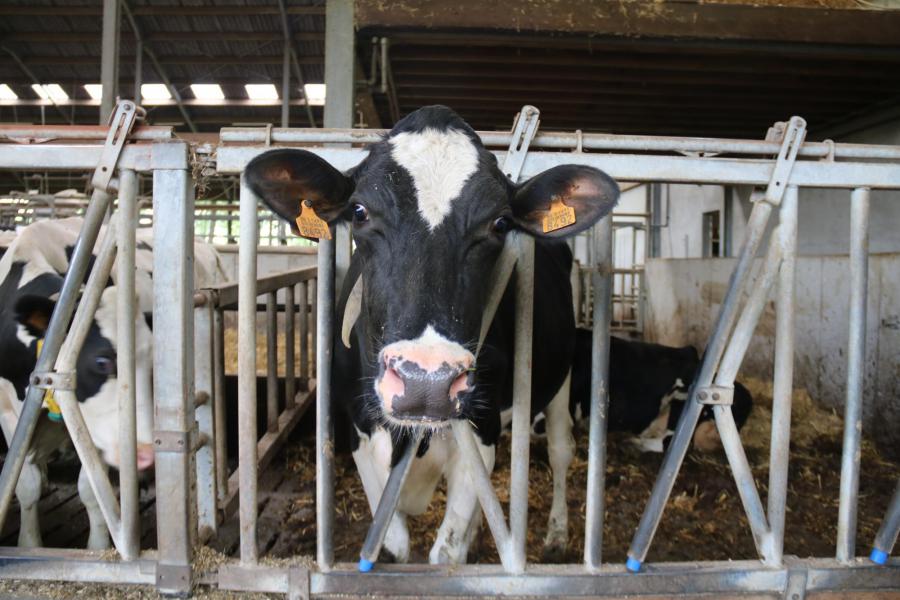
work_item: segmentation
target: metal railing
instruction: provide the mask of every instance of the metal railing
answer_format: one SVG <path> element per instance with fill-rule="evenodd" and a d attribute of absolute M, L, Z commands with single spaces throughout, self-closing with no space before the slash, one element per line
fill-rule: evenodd
<path fill-rule="evenodd" d="M 239 343 L 257 347 L 256 317 L 260 308 L 265 312 L 266 375 L 265 434 L 259 439 L 256 427 L 256 354 L 239 353 L 239 371 L 248 374 L 252 368 L 254 375 L 249 384 L 242 379 L 239 408 L 241 446 L 245 451 L 238 461 L 253 460 L 257 473 L 267 467 L 309 406 L 314 392 L 309 386 L 315 374 L 310 356 L 315 354 L 317 271 L 315 266 L 264 276 L 256 280 L 256 293 L 266 299 L 262 308 L 254 299 L 246 312 L 254 315 L 252 330 L 239 328 Z M 240 490 L 255 488 L 255 473 L 253 485 L 247 482 L 247 468 L 230 473 L 227 452 L 227 438 L 225 390 L 226 359 L 225 354 L 226 312 L 242 310 L 243 289 L 251 286 L 230 283 L 197 290 L 194 295 L 196 418 L 200 436 L 213 442 L 201 447 L 197 454 L 198 523 L 201 541 L 215 536 L 219 511 L 227 517 L 235 511 Z M 284 377 L 284 396 L 279 400 L 278 365 L 279 315 L 283 315 Z"/>
<path fill-rule="evenodd" d="M 536 595 L 792 593 L 849 589 L 872 591 L 896 588 L 898 563 L 885 568 L 854 561 L 862 370 L 869 189 L 900 189 L 900 147 L 803 142 L 803 121 L 796 118 L 763 141 L 659 138 L 551 133 L 536 135 L 520 166 L 523 179 L 562 163 L 594 165 L 621 181 L 743 184 L 767 189 L 756 196 L 745 241 L 702 366 L 629 553 L 629 569 L 640 570 L 702 406 L 711 403 L 762 561 L 663 564 L 637 575 L 602 561 L 610 303 L 612 292 L 612 220 L 606 217 L 595 227 L 592 275 L 594 328 L 584 561 L 577 565 L 527 565 L 516 557 L 507 564 L 418 569 L 383 566 L 369 575 L 333 560 L 334 461 L 330 389 L 335 286 L 350 253 L 346 234 L 320 243 L 317 270 L 258 280 L 256 267 L 258 200 L 242 180 L 240 199 L 241 240 L 239 285 L 203 290 L 195 299 L 187 261 L 192 249 L 193 201 L 187 145 L 158 138 L 121 147 L 117 168 L 153 173 L 156 245 L 154 260 L 154 393 L 156 406 L 158 553 L 111 564 L 90 553 L 1 550 L 0 577 L 154 583 L 165 592 L 185 592 L 196 574 L 190 565 L 195 537 L 215 534 L 215 510 L 231 506 L 223 467 L 220 381 L 222 313 L 238 302 L 239 374 L 239 464 L 237 476 L 241 529 L 241 560 L 224 563 L 209 577 L 223 589 L 287 593 L 294 597 L 325 594 L 415 595 Z M 837 559 L 800 560 L 783 555 L 793 350 L 793 296 L 798 194 L 802 187 L 850 189 L 853 287 L 846 426 Z M 276 291 L 304 285 L 318 282 L 310 303 L 318 304 L 309 323 L 317 364 L 316 419 L 317 564 L 266 565 L 259 560 L 256 537 L 257 479 L 262 449 L 256 426 L 257 298 L 266 295 L 267 347 L 275 334 Z M 769 289 L 777 287 L 776 364 L 768 507 L 763 509 L 727 405 L 728 392 Z M 216 153 L 218 172 L 238 176 L 251 158 L 283 142 L 343 143 L 347 146 L 309 148 L 340 169 L 349 169 L 365 157 L 367 150 L 350 145 L 378 140 L 379 131 L 228 129 Z M 93 143 L 0 146 L 0 169 L 28 167 L 89 170 L 104 162 L 103 146 Z M 30 392 L 19 431 L 0 481 L 0 512 L 6 513 L 16 477 L 14 464 L 27 446 L 29 413 L 39 410 L 40 398 Z M 761 274 L 753 281 L 749 268 L 770 218 L 780 215 Z M 63 325 L 52 324 L 38 370 L 48 372 L 62 341 Z M 266 426 L 284 432 L 285 411 L 268 392 Z M 509 532 L 521 544 L 523 489 L 519 484 L 511 492 L 511 504 L 519 511 Z M 108 197 L 99 184 L 86 215 L 90 223 L 104 212 Z M 88 251 L 75 250 L 69 278 L 83 277 Z M 67 322 L 74 302 L 65 289 L 53 319 Z M 489 147 L 509 145 L 511 133 L 482 133 Z M 40 131 L 45 138 L 77 137 L 67 127 Z M 516 379 L 529 377 L 527 360 L 517 360 Z M 889 539 L 895 512 L 889 509 L 884 538 Z M 515 443 L 528 445 L 520 426 Z M 486 509 L 493 490 L 483 489 Z M 742 310 L 739 302 L 744 291 L 750 294 Z M 488 520 L 500 524 L 502 511 Z M 122 556 L 134 558 L 121 543 Z M 496 151 L 502 165 L 507 152 Z M 84 243 L 93 246 L 88 229 Z"/>

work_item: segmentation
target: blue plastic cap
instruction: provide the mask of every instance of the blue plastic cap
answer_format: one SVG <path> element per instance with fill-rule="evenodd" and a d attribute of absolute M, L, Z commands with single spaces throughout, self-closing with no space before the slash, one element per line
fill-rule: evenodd
<path fill-rule="evenodd" d="M 363 573 L 367 573 L 371 571 L 375 563 L 364 558 L 361 558 L 358 565 L 358 570 Z"/>
<path fill-rule="evenodd" d="M 628 557 L 626 562 L 626 566 L 627 570 L 633 573 L 640 572 L 642 564 L 642 562 L 632 557 Z"/>
<path fill-rule="evenodd" d="M 869 558 L 873 562 L 879 565 L 884 565 L 887 561 L 889 556 L 887 552 L 877 548 L 873 548 Z"/>

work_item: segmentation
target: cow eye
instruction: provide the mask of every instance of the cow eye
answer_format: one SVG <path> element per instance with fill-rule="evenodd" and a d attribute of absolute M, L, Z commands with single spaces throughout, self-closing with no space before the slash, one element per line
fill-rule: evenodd
<path fill-rule="evenodd" d="M 99 356 L 95 358 L 95 365 L 98 372 L 105 375 L 109 375 L 113 373 L 114 369 L 114 363 L 112 359 L 108 357 Z"/>
<path fill-rule="evenodd" d="M 353 223 L 363 223 L 368 221 L 369 215 L 368 209 L 361 204 L 357 203 L 353 205 Z"/>
<path fill-rule="evenodd" d="M 492 224 L 492 230 L 496 233 L 501 235 L 507 233 L 511 228 L 511 223 L 508 217 L 502 216 L 494 220 Z"/>

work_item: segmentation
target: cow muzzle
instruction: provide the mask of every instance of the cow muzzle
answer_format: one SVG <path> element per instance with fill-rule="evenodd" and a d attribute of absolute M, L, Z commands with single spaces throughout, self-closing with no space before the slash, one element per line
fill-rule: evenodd
<path fill-rule="evenodd" d="M 441 422 L 460 416 L 464 399 L 474 386 L 474 370 L 475 356 L 460 345 L 436 335 L 430 327 L 418 340 L 405 340 L 385 346 L 380 355 L 380 371 L 375 381 L 375 388 L 385 414 L 390 419 L 411 424 Z"/>

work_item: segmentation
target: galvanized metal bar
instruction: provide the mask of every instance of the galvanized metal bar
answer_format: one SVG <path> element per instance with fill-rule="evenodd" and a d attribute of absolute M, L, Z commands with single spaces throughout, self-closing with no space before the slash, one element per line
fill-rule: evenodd
<path fill-rule="evenodd" d="M 213 399 L 215 430 L 216 480 L 216 493 L 217 501 L 220 507 L 225 501 L 228 495 L 228 475 L 226 407 L 224 375 L 225 370 L 224 335 L 224 312 L 216 307 L 213 318 L 213 347 L 214 391 Z"/>
<path fill-rule="evenodd" d="M 213 325 L 215 309 L 210 291 L 199 291 L 205 300 L 201 305 L 194 308 L 194 333 L 195 355 L 194 360 L 195 416 L 201 441 L 203 440 L 196 452 L 196 477 L 198 524 L 198 538 L 203 542 L 214 536 L 217 530 L 217 497 L 216 493 L 217 471 L 216 449 L 217 445 L 215 419 L 214 361 L 215 357 Z"/>
<path fill-rule="evenodd" d="M 310 376 L 309 355 L 309 295 L 307 281 L 298 283 L 299 297 L 298 309 L 299 317 L 298 327 L 299 343 L 300 369 L 299 376 L 308 382 Z"/>
<path fill-rule="evenodd" d="M 267 414 L 267 431 L 272 432 L 277 432 L 279 411 L 278 400 L 278 375 L 277 370 L 278 366 L 277 345 L 278 334 L 277 321 L 277 301 L 275 291 L 266 295 L 266 343 L 267 351 L 266 355 L 267 373 L 266 400 Z"/>
<path fill-rule="evenodd" d="M 62 413 L 64 422 L 75 447 L 82 465 L 82 471 L 87 477 L 115 545 L 122 553 L 121 522 L 119 508 L 115 493 L 107 475 L 107 469 L 91 437 L 73 389 L 56 388 L 55 394 Z M 74 372 L 85 340 L 93 324 L 93 318 L 110 275 L 116 255 L 117 221 L 113 219 L 108 227 L 76 311 L 69 333 L 62 345 L 54 370 L 58 374 Z"/>
<path fill-rule="evenodd" d="M 246 177 L 242 175 L 240 189 L 239 283 L 238 330 L 238 420 L 240 523 L 240 556 L 242 564 L 255 564 L 258 559 L 257 535 L 258 495 L 256 388 L 256 341 L 257 255 L 258 233 L 257 222 L 258 200 L 246 182 Z"/>
<path fill-rule="evenodd" d="M 102 141 L 106 139 L 109 131 L 108 125 L 104 123 L 103 125 L 71 125 L 67 126 L 49 125 L 0 124 L 0 139 L 21 140 L 37 139 L 44 140 L 89 140 Z M 128 137 L 132 141 L 164 141 L 171 140 L 173 136 L 173 128 L 169 126 L 153 126 L 141 125 L 133 128 Z"/>
<path fill-rule="evenodd" d="M 316 360 L 309 362 L 310 377 L 318 378 L 319 362 L 319 353 L 318 351 L 320 338 L 318 333 L 320 320 L 319 319 L 319 295 L 318 291 L 319 283 L 319 277 L 321 277 L 321 270 L 319 268 L 317 278 L 309 281 L 310 289 L 311 304 L 310 327 L 310 338 L 312 346 L 310 353 Z"/>
<path fill-rule="evenodd" d="M 189 171 L 180 169 L 158 169 L 153 172 L 153 224 L 154 244 L 153 263 L 154 281 L 153 324 L 154 358 L 153 383 L 156 430 L 189 438 L 194 427 L 193 368 L 193 222 L 194 188 Z M 158 556 L 157 586 L 161 593 L 184 593 L 191 588 L 191 563 L 196 521 L 196 498 L 192 482 L 195 471 L 193 455 L 185 446 L 176 452 L 157 446 L 155 456 Z"/>
<path fill-rule="evenodd" d="M 780 242 L 782 230 L 779 225 L 772 232 L 766 255 L 760 273 L 753 282 L 753 289 L 743 308 L 722 356 L 714 381 L 717 386 L 732 387 L 767 301 L 770 292 L 778 278 L 782 260 L 782 246 Z"/>
<path fill-rule="evenodd" d="M 608 152 L 643 152 L 716 154 L 760 156 L 770 157 L 779 153 L 780 143 L 776 141 L 663 136 L 622 135 L 594 133 L 544 131 L 536 134 L 530 147 L 559 150 L 576 150 L 579 146 L 584 150 Z M 387 131 L 383 129 L 358 129 L 330 127 L 326 124 L 326 128 L 314 129 L 292 128 L 294 129 L 272 128 L 269 138 L 264 127 L 226 127 L 220 131 L 220 140 L 225 143 L 265 143 L 268 139 L 273 143 L 304 143 L 313 144 L 336 143 L 378 143 Z M 900 147 L 872 144 L 804 142 L 798 154 L 803 158 L 869 159 L 900 160 Z M 489 147 L 508 148 L 513 137 L 510 131 L 477 131 L 482 143 Z"/>
<path fill-rule="evenodd" d="M 407 477 L 425 431 L 425 428 L 415 428 L 412 433 L 407 446 L 400 460 L 391 470 L 373 517 L 373 521 L 369 528 L 361 550 L 359 568 L 360 572 L 369 572 L 378 558 L 389 525 L 398 505 L 402 488 Z"/>
<path fill-rule="evenodd" d="M 118 91 L 118 69 L 120 26 L 121 22 L 120 13 L 120 0 L 103 0 L 102 36 L 101 41 L 101 79 L 102 91 L 99 121 L 101 125 L 107 123 L 113 112 Z M 135 102 L 140 102 L 140 98 L 136 98 Z"/>
<path fill-rule="evenodd" d="M 284 289 L 285 303 L 285 311 L 284 316 L 285 324 L 284 328 L 285 332 L 285 410 L 293 408 L 295 404 L 296 387 L 295 364 L 295 344 L 296 340 L 295 329 L 295 285 L 290 285 Z"/>
<path fill-rule="evenodd" d="M 694 390 L 710 385 L 738 311 L 740 297 L 747 281 L 751 267 L 772 211 L 772 204 L 761 200 L 756 202 L 752 210 L 737 263 L 729 281 L 728 289 L 715 323 L 697 376 L 691 387 L 689 397 L 693 398 Z M 651 540 L 657 528 L 680 466 L 687 452 L 702 407 L 697 401 L 690 401 L 686 405 L 669 446 L 649 500 L 629 548 L 627 565 L 630 571 L 639 571 L 646 556 Z"/>
<path fill-rule="evenodd" d="M 137 40 L 135 44 L 134 69 L 134 79 L 133 92 L 132 96 L 135 103 L 139 105 L 142 101 L 142 95 L 141 90 L 143 82 L 143 43 L 141 40 Z"/>
<path fill-rule="evenodd" d="M 771 179 L 773 161 L 757 158 L 678 156 L 655 154 L 626 154 L 539 152 L 532 149 L 525 160 L 522 175 L 527 178 L 561 164 L 575 164 L 591 166 L 602 170 L 618 181 L 655 182 L 766 186 Z M 900 164 L 896 162 L 879 162 L 845 161 L 835 162 L 805 160 L 796 162 L 789 182 L 800 187 L 814 187 L 843 189 L 864 186 L 874 189 L 895 189 L 900 187 Z M 272 148 L 267 146 L 220 146 L 217 150 L 217 169 L 220 174 L 239 173 L 253 157 Z M 344 149 L 327 147 L 309 149 L 340 170 L 347 170 L 360 163 L 369 154 L 366 148 Z M 500 165 L 505 159 L 506 151 L 493 151 Z M 59 160 L 68 162 L 74 158 L 62 156 Z"/>
<path fill-rule="evenodd" d="M 531 432 L 532 354 L 534 319 L 535 245 L 534 238 L 528 235 L 518 235 L 519 250 L 516 265 L 516 300 L 512 418 L 509 517 L 512 542 L 511 551 L 511 568 L 519 573 L 525 569 L 528 519 L 530 442 Z"/>
<path fill-rule="evenodd" d="M 453 435 L 463 459 L 467 462 L 468 466 L 469 479 L 476 493 L 494 539 L 497 550 L 505 571 L 509 573 L 523 573 L 523 565 L 517 564 L 513 555 L 512 538 L 501 506 L 494 491 L 489 474 L 483 462 L 475 441 L 474 432 L 470 423 L 464 419 L 453 420 L 452 427 Z"/>
<path fill-rule="evenodd" d="M 595 261 L 591 284 L 593 291 L 593 317 L 591 372 L 591 408 L 589 423 L 588 467 L 585 518 L 584 564 L 589 571 L 596 571 L 602 564 L 603 531 L 605 507 L 605 480 L 607 449 L 607 433 L 609 394 L 609 366 L 611 305 L 613 286 L 611 271 L 613 243 L 612 215 L 607 215 L 593 228 L 593 256 Z"/>
<path fill-rule="evenodd" d="M 869 224 L 870 192 L 868 188 L 857 188 L 851 194 L 850 247 L 850 298 L 849 335 L 847 349 L 847 391 L 844 418 L 844 427 L 836 556 L 839 561 L 848 561 L 855 557 L 855 547 L 861 440 L 862 434 L 862 407 L 865 378 L 867 278 L 869 240 L 868 236 Z"/>
<path fill-rule="evenodd" d="M 117 218 L 117 237 L 118 259 L 116 264 L 117 278 L 117 343 L 116 348 L 117 366 L 120 462 L 118 466 L 121 519 L 121 552 L 124 560 L 134 560 L 140 553 L 140 521 L 137 458 L 137 439 L 135 336 L 136 301 L 135 286 L 135 254 L 137 218 L 136 200 L 138 183 L 137 174 L 132 170 L 120 170 Z"/>
<path fill-rule="evenodd" d="M 730 406 L 714 405 L 713 410 L 716 424 L 722 444 L 732 472 L 744 510 L 748 520 L 757 550 L 766 564 L 772 564 L 773 560 L 771 553 L 769 538 L 769 527 L 764 509 L 754 481 L 752 471 L 747 460 L 733 416 Z"/>
<path fill-rule="evenodd" d="M 115 547 L 125 558 L 123 542 L 121 535 L 121 520 L 116 495 L 107 475 L 107 468 L 94 444 L 82 414 L 73 390 L 55 390 L 54 395 L 57 401 L 68 431 L 81 463 L 82 472 L 87 475 L 92 490 L 102 513 Z M 137 555 L 125 559 L 133 560 Z"/>
<path fill-rule="evenodd" d="M 319 240 L 318 253 L 318 279 L 312 281 L 316 291 L 314 303 L 315 316 L 316 370 L 317 381 L 316 400 L 316 501 L 317 564 L 320 569 L 327 572 L 332 568 L 334 560 L 333 530 L 334 524 L 334 451 L 331 392 L 332 362 L 332 349 L 335 293 L 335 247 L 334 240 Z"/>
<path fill-rule="evenodd" d="M 95 188 L 85 214 L 84 220 L 56 306 L 51 317 L 42 348 L 35 367 L 35 372 L 46 372 L 54 366 L 66 333 L 89 263 L 95 242 L 109 203 L 109 195 Z M 28 390 L 16 428 L 0 473 L 0 527 L 4 523 L 12 498 L 41 410 L 44 391 L 32 385 Z"/>
<path fill-rule="evenodd" d="M 289 127 L 290 116 L 291 76 L 291 58 L 290 39 L 286 38 L 283 45 L 282 85 L 281 123 L 281 127 L 285 128 Z"/>
<path fill-rule="evenodd" d="M 786 192 L 780 208 L 780 223 L 775 236 L 782 255 L 782 261 L 778 275 L 773 394 L 772 427 L 770 446 L 770 462 L 767 506 L 768 521 L 771 533 L 771 564 L 778 566 L 782 563 L 787 495 L 788 469 L 790 450 L 790 434 L 795 332 L 795 280 L 798 220 L 798 188 L 791 185 Z"/>
<path fill-rule="evenodd" d="M 872 551 L 870 554 L 870 559 L 877 564 L 882 565 L 886 564 L 888 557 L 892 551 L 900 532 L 900 480 L 898 480 L 897 486 L 888 507 L 883 521 L 876 535 Z"/>
<path fill-rule="evenodd" d="M 315 278 L 317 271 L 316 267 L 306 267 L 298 269 L 280 272 L 264 276 L 257 279 L 257 294 L 266 294 L 274 292 L 293 284 Z M 210 286 L 206 288 L 215 291 L 217 298 L 217 305 L 221 308 L 229 308 L 238 303 L 241 287 L 239 283 L 226 283 Z"/>

